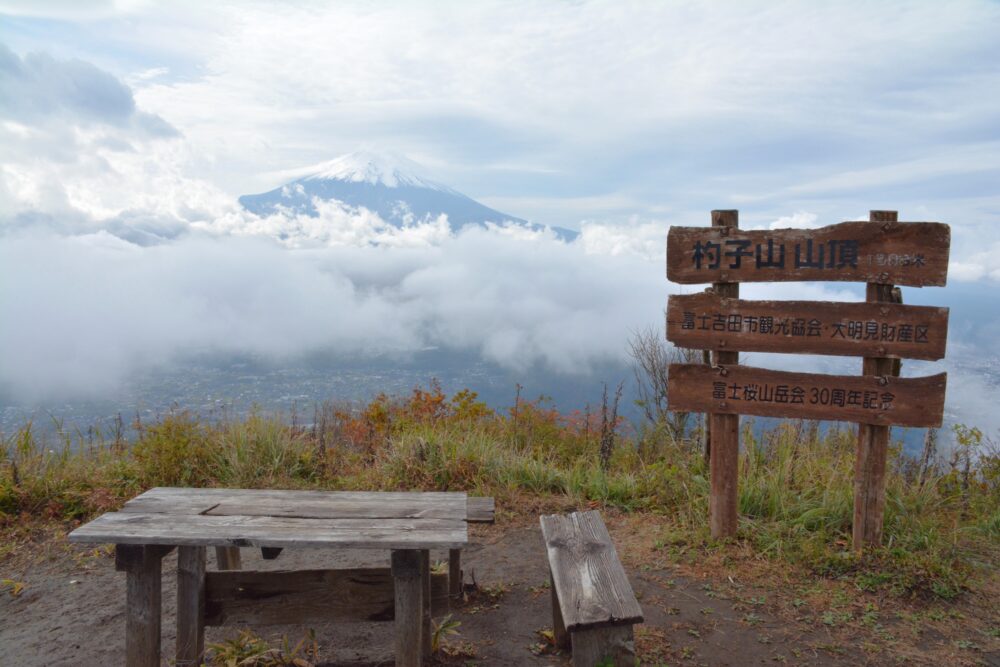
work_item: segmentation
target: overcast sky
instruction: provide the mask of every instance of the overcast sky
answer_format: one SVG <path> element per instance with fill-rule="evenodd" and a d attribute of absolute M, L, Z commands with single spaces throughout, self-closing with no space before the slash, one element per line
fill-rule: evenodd
<path fill-rule="evenodd" d="M 0 344 L 29 351 L 0 365 L 0 385 L 21 392 L 87 384 L 97 368 L 114 378 L 126 377 L 138 359 L 168 359 L 184 346 L 224 346 L 235 337 L 251 349 L 278 353 L 335 342 L 350 350 L 372 342 L 407 347 L 449 340 L 511 364 L 543 362 L 564 370 L 599 357 L 619 355 L 628 328 L 657 321 L 667 291 L 662 264 L 663 236 L 669 224 L 707 224 L 711 208 L 739 208 L 742 226 L 817 225 L 866 217 L 869 209 L 898 209 L 902 220 L 936 220 L 953 225 L 952 282 L 997 288 L 1000 269 L 1000 2 L 507 2 L 295 3 L 0 0 L 0 252 L 7 260 L 0 292 Z M 272 189 L 296 170 L 363 147 L 395 151 L 422 163 L 439 180 L 492 207 L 522 218 L 585 230 L 575 245 L 541 240 L 531 252 L 512 239 L 440 238 L 431 233 L 388 250 L 355 246 L 292 251 L 262 240 L 208 238 L 191 230 L 246 221 L 235 197 Z M 310 334 L 251 324 L 292 291 L 313 293 L 287 306 L 290 319 L 332 303 L 355 316 L 347 329 L 324 317 L 309 320 Z M 510 310 L 511 294 L 533 291 L 534 306 Z M 477 273 L 482 277 L 444 294 L 440 285 Z M 389 335 L 384 322 L 393 316 L 406 321 Z M 65 332 L 89 330 L 78 344 Z M 164 312 L 177 314 L 176 323 L 156 319 Z M 256 295 L 253 308 L 241 304 L 246 293 Z M 583 326 L 593 337 L 565 335 Z M 109 336 L 116 345 L 94 353 Z"/>
<path fill-rule="evenodd" d="M 877 208 L 898 208 L 905 219 L 936 219 L 991 228 L 997 220 L 1000 165 L 1000 2 L 873 2 L 419 3 L 182 3 L 0 1 L 0 40 L 17 55 L 42 54 L 51 58 L 46 95 L 51 102 L 72 82 L 51 69 L 90 64 L 130 87 L 138 109 L 162 119 L 184 137 L 155 155 L 188 178 L 203 179 L 230 196 L 272 188 L 286 170 L 326 160 L 366 144 L 402 152 L 437 170 L 447 183 L 499 209 L 541 222 L 576 225 L 582 220 L 645 218 L 702 223 L 709 208 L 739 207 L 747 221 L 764 221 L 802 209 L 833 221 Z M 67 108 L 67 112 L 120 123 L 124 99 L 109 86 L 88 94 L 89 109 Z M 31 101 L 14 101 L 15 112 L 32 113 Z"/>

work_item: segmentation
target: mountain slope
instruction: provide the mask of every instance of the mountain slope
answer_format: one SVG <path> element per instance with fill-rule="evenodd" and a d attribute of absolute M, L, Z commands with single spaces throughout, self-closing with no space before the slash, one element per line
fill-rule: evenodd
<path fill-rule="evenodd" d="M 420 166 L 404 158 L 359 151 L 319 165 L 307 175 L 268 192 L 241 196 L 238 201 L 245 209 L 262 216 L 277 214 L 317 216 L 315 200 L 336 200 L 350 207 L 367 209 L 376 213 L 385 221 L 397 226 L 412 224 L 446 215 L 452 232 L 456 232 L 468 225 L 485 226 L 486 222 L 502 225 L 513 224 L 540 231 L 545 227 L 492 209 L 447 186 L 420 175 Z M 574 238 L 576 233 L 567 229 L 553 228 L 557 236 L 564 239 Z"/>

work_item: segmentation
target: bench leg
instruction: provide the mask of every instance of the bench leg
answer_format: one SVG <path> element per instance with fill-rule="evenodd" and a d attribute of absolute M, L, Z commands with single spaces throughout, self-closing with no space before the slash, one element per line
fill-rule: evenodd
<path fill-rule="evenodd" d="M 632 625 L 619 625 L 579 630 L 572 632 L 572 667 L 592 667 L 597 664 L 618 667 L 634 667 L 636 660 Z"/>
<path fill-rule="evenodd" d="M 431 654 L 432 648 L 431 636 L 432 632 L 431 593 L 430 562 L 430 554 L 429 550 L 421 550 L 420 562 L 421 572 L 421 583 L 423 590 L 422 635 L 422 640 L 423 656 L 428 658 Z"/>
<path fill-rule="evenodd" d="M 125 666 L 130 667 L 160 667 L 161 606 L 161 573 L 162 557 L 166 551 L 163 547 L 136 545 L 116 545 L 116 568 L 126 572 L 126 655 Z"/>
<path fill-rule="evenodd" d="M 394 588 L 395 623 L 395 667 L 419 667 L 422 663 L 422 630 L 424 586 L 421 574 L 421 552 L 417 550 L 393 550 L 391 559 Z"/>
<path fill-rule="evenodd" d="M 242 569 L 240 551 L 239 547 L 215 547 L 217 566 L 219 570 L 238 570 Z"/>
<path fill-rule="evenodd" d="M 461 566 L 461 549 L 449 549 L 449 600 L 450 606 L 455 606 L 461 603 L 462 599 L 462 586 L 463 580 Z"/>
<path fill-rule="evenodd" d="M 178 551 L 176 667 L 196 667 L 201 664 L 204 651 L 204 624 L 206 547 L 192 546 L 181 546 Z"/>
<path fill-rule="evenodd" d="M 554 580 L 550 571 L 550 584 L 554 639 L 557 648 L 565 650 L 570 648 L 570 638 L 565 628 Z"/>

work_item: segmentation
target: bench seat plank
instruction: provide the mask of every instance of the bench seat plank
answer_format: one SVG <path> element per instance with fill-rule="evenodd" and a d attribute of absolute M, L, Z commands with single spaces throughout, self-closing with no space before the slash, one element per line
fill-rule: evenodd
<path fill-rule="evenodd" d="M 467 511 L 466 520 L 471 523 L 494 523 L 495 519 L 495 500 L 491 497 L 477 497 L 469 496 L 467 499 Z"/>
<path fill-rule="evenodd" d="M 566 630 L 570 632 L 583 628 L 640 623 L 643 619 L 642 612 L 599 512 L 589 511 L 566 515 L 543 515 L 540 520 L 555 589 Z"/>
<path fill-rule="evenodd" d="M 464 520 L 446 519 L 383 519 L 373 523 L 370 519 L 313 519 L 292 517 L 143 514 L 132 512 L 107 513 L 74 531 L 68 537 L 70 542 L 99 543 L 248 547 L 340 547 L 386 549 L 424 549 L 464 547 L 468 542 L 467 525 Z"/>

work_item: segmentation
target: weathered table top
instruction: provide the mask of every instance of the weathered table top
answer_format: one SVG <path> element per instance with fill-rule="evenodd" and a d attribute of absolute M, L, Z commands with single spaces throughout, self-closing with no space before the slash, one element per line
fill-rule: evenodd
<path fill-rule="evenodd" d="M 467 520 L 469 511 L 466 494 L 462 492 L 337 492 L 283 490 L 205 489 L 159 487 L 150 490 L 127 502 L 121 511 L 105 514 L 69 534 L 70 542 L 96 543 L 258 547 L 332 547 L 398 549 L 462 548 L 468 541 Z"/>

